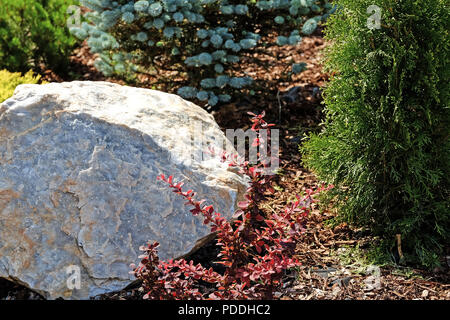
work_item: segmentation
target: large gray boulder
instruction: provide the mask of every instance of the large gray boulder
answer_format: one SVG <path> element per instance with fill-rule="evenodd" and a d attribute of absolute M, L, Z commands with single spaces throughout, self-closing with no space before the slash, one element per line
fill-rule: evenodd
<path fill-rule="evenodd" d="M 133 88 L 105 82 L 73 82 L 41 85 L 20 85 L 13 96 L 0 105 L 0 276 L 21 283 L 49 298 L 86 299 L 94 295 L 123 288 L 132 280 L 129 264 L 138 262 L 139 248 L 149 240 L 160 241 L 160 257 L 164 259 L 179 257 L 194 248 L 198 240 L 210 234 L 200 217 L 193 217 L 180 197 L 171 192 L 166 184 L 155 180 L 158 174 L 173 175 L 176 180 L 184 179 L 186 189 L 194 189 L 200 198 L 206 198 L 219 212 L 228 217 L 232 214 L 245 189 L 245 180 L 217 159 L 202 159 L 201 152 L 209 144 L 221 148 L 223 142 L 228 143 L 212 116 L 199 107 L 176 96 L 152 90 Z M 77 270 L 81 271 L 81 277 L 77 278 Z"/>

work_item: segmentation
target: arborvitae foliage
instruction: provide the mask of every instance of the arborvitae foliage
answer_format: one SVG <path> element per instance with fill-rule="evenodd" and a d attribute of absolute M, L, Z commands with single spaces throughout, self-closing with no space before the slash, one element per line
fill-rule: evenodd
<path fill-rule="evenodd" d="M 339 5 L 337 13 L 329 19 L 325 37 L 332 43 L 327 53 L 326 65 L 332 77 L 325 94 L 326 114 L 323 131 L 319 134 L 313 134 L 303 147 L 304 160 L 320 177 L 336 186 L 330 193 L 340 214 L 338 220 L 369 227 L 375 235 L 379 235 L 393 252 L 397 252 L 396 234 L 400 234 L 403 253 L 406 261 L 417 261 L 426 266 L 436 265 L 444 247 L 449 244 L 450 228 L 450 202 L 449 77 L 449 6 L 447 0 L 338 0 L 332 2 Z M 373 13 L 367 10 L 371 4 L 381 7 L 381 29 L 368 29 L 367 20 Z"/>
<path fill-rule="evenodd" d="M 31 68 L 36 69 L 40 63 L 44 63 L 46 67 L 58 72 L 63 71 L 69 54 L 76 40 L 69 32 L 66 26 L 68 15 L 66 11 L 69 5 L 77 2 L 72 0 L 38 0 L 34 1 L 22 0 L 1 0 L 0 9 L 0 69 L 4 68 L 10 71 L 18 71 L 25 72 Z"/>

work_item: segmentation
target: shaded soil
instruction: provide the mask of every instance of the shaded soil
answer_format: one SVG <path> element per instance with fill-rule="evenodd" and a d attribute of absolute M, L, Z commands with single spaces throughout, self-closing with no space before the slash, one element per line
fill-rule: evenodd
<path fill-rule="evenodd" d="M 264 67 L 244 63 L 243 71 L 247 71 L 264 88 L 261 92 L 266 93 L 242 97 L 233 102 L 210 110 L 221 128 L 248 129 L 250 124 L 246 115 L 249 111 L 259 113 L 265 110 L 267 114 L 266 121 L 276 124 L 276 128 L 280 129 L 280 166 L 282 170 L 275 180 L 276 192 L 260 205 L 268 213 L 281 210 L 293 197 L 308 188 L 315 188 L 319 183 L 313 173 L 302 167 L 298 146 L 304 134 L 317 129 L 322 117 L 322 103 L 321 90 L 329 77 L 322 72 L 321 59 L 325 44 L 319 31 L 310 37 L 305 37 L 300 45 L 281 49 L 276 46 L 267 48 L 264 58 L 270 68 L 270 72 Z M 372 277 L 378 270 L 372 271 L 358 259 L 356 247 L 363 249 L 376 240 L 366 235 L 364 230 L 353 229 L 344 224 L 333 228 L 326 226 L 327 220 L 333 218 L 335 213 L 315 207 L 309 219 L 304 239 L 297 247 L 297 254 L 303 265 L 299 270 L 286 274 L 283 289 L 275 295 L 281 299 L 396 299 L 450 299 L 450 278 L 448 265 L 434 272 L 429 272 L 397 266 L 381 267 L 379 277 Z M 93 63 L 95 57 L 83 46 L 75 50 L 71 60 L 71 78 L 66 79 L 56 76 L 50 71 L 43 71 L 44 79 L 48 81 L 62 81 L 74 79 L 112 81 L 124 84 L 114 79 L 108 79 L 95 70 Z M 41 297 L 20 286 L 0 279 L 0 299 L 37 299 Z M 93 297 L 92 299 L 120 300 L 139 299 L 144 295 L 138 289 L 138 283 L 134 283 L 124 290 Z M 189 258 L 206 267 L 213 266 L 217 255 L 217 246 L 212 242 L 195 253 Z M 304 72 L 291 78 L 285 65 L 293 62 L 306 62 L 308 69 Z"/>

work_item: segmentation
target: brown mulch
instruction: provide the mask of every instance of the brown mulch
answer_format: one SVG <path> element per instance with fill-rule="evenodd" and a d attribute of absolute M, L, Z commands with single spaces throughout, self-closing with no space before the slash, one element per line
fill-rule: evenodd
<path fill-rule="evenodd" d="M 303 265 L 298 271 L 296 279 L 290 279 L 290 283 L 279 294 L 281 299 L 294 300 L 326 299 L 377 300 L 417 299 L 422 300 L 450 300 L 450 276 L 448 267 L 434 272 L 407 268 L 400 266 L 381 267 L 378 286 L 373 286 L 375 279 L 368 265 L 347 265 L 339 257 L 340 253 L 351 252 L 351 248 L 357 247 L 362 250 L 376 240 L 368 236 L 361 230 L 351 228 L 345 224 L 341 224 L 333 228 L 325 225 L 328 220 L 334 217 L 335 213 L 325 210 L 321 212 L 317 206 L 310 215 L 304 236 L 303 241 L 297 245 L 297 255 Z M 292 200 L 292 196 L 299 193 L 307 188 L 317 188 L 318 182 L 313 174 L 301 166 L 300 162 L 295 159 L 289 158 L 289 154 L 295 152 L 296 147 L 285 145 L 283 153 L 288 156 L 281 160 L 281 164 L 283 175 L 278 178 L 276 193 L 261 206 L 268 208 L 268 212 L 282 210 L 288 202 Z"/>
<path fill-rule="evenodd" d="M 221 128 L 249 129 L 249 122 L 245 112 L 260 112 L 265 110 L 267 114 L 266 120 L 276 124 L 276 128 L 280 129 L 280 164 L 281 170 L 275 179 L 276 192 L 260 205 L 267 213 L 282 210 L 293 197 L 308 188 L 316 188 L 319 183 L 313 173 L 302 167 L 298 146 L 305 133 L 316 130 L 322 118 L 322 104 L 321 89 L 329 78 L 322 72 L 321 59 L 322 55 L 321 51 L 326 45 L 320 33 L 316 33 L 309 37 L 304 37 L 301 44 L 282 49 L 276 46 L 268 48 L 265 53 L 260 53 L 266 62 L 266 67 L 253 65 L 250 58 L 247 64 L 243 63 L 243 70 L 256 79 L 259 84 L 267 88 L 267 93 L 243 97 L 231 103 L 210 110 Z M 316 206 L 310 216 L 303 241 L 297 245 L 297 255 L 304 265 L 294 273 L 287 274 L 282 291 L 275 294 L 278 298 L 286 300 L 335 299 L 414 299 L 425 300 L 450 299 L 450 282 L 449 269 L 445 267 L 434 272 L 405 268 L 400 266 L 382 267 L 378 286 L 372 286 L 374 279 L 365 265 L 350 264 L 340 259 L 341 255 L 356 247 L 363 249 L 374 241 L 361 230 L 354 229 L 344 224 L 332 228 L 325 225 L 328 219 L 334 218 L 335 213 Z M 95 57 L 85 45 L 75 50 L 71 60 L 71 77 L 62 78 L 54 74 L 49 70 L 43 72 L 44 80 L 51 81 L 84 80 L 124 82 L 106 78 L 92 67 Z M 20 286 L 0 279 L 0 299 L 40 299 L 41 297 Z M 138 299 L 143 296 L 136 287 L 132 286 L 124 290 L 93 297 L 93 299 L 120 300 Z M 196 262 L 208 265 L 215 259 L 216 248 L 211 244 L 190 257 Z M 286 65 L 292 63 L 306 62 L 308 69 L 299 75 L 289 76 Z"/>

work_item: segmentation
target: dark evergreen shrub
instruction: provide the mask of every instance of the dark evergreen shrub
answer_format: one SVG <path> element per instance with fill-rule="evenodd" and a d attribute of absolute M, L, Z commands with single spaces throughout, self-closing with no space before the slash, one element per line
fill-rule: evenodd
<path fill-rule="evenodd" d="M 34 1 L 20 0 L 2 0 L 0 6 L 0 69 L 7 69 L 10 71 L 16 71 L 27 72 L 30 68 L 37 69 L 40 63 L 44 63 L 46 67 L 58 72 L 62 71 L 67 61 L 68 56 L 75 42 L 75 38 L 70 34 L 66 26 L 68 15 L 66 11 L 69 5 L 77 2 L 72 0 L 38 0 Z"/>
<path fill-rule="evenodd" d="M 388 248 L 397 250 L 396 235 L 400 233 L 403 252 L 407 262 L 415 261 L 430 267 L 436 265 L 444 247 L 449 245 L 450 227 L 450 170 L 449 47 L 449 2 L 444 0 L 336 0 L 339 10 L 328 22 L 326 37 L 332 43 L 327 53 L 326 66 L 332 77 L 325 93 L 326 119 L 321 133 L 311 135 L 302 148 L 305 163 L 323 179 L 336 186 L 329 194 L 339 212 L 338 221 L 345 221 L 361 226 L 369 227 L 375 235 L 379 235 Z M 373 13 L 368 7 L 376 4 L 381 10 L 380 29 L 368 28 L 367 21 Z"/>

